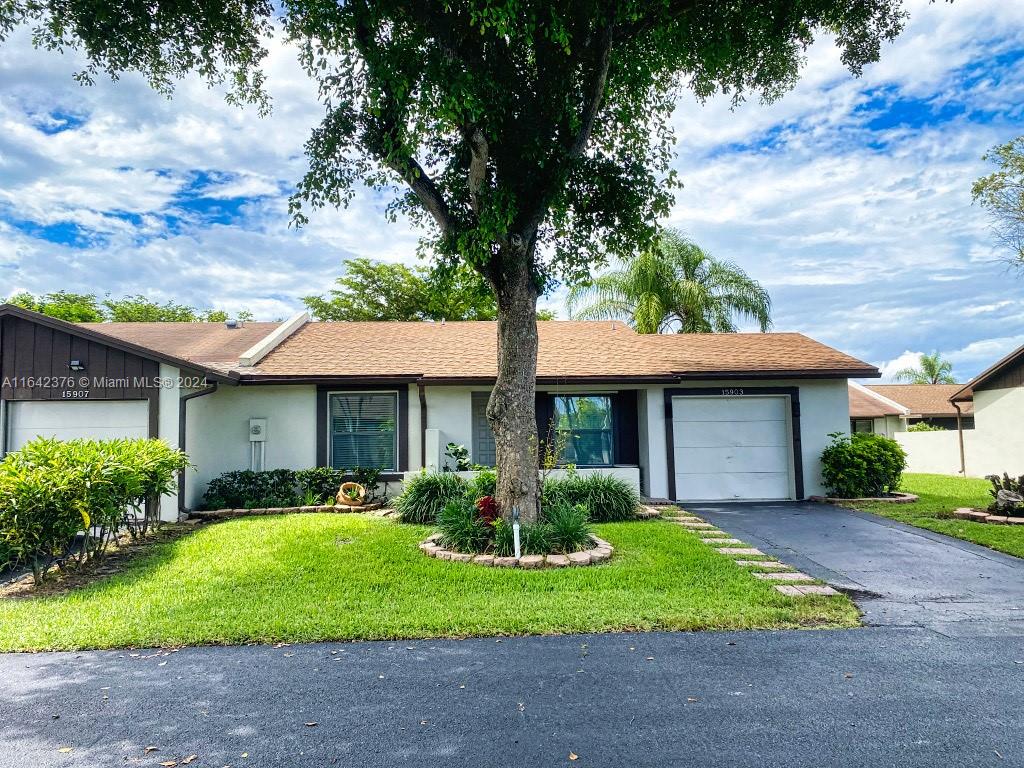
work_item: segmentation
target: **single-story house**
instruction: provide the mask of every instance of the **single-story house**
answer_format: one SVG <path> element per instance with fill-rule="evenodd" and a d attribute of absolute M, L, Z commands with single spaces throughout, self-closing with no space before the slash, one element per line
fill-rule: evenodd
<path fill-rule="evenodd" d="M 972 404 L 969 399 L 959 404 L 959 412 L 950 399 L 962 386 L 954 384 L 873 384 L 865 385 L 850 381 L 850 432 L 871 432 L 894 438 L 897 433 L 907 431 L 909 427 L 922 422 L 945 430 L 974 429 Z"/>
<path fill-rule="evenodd" d="M 195 466 L 181 481 L 177 502 L 181 511 L 199 506 L 207 482 L 223 472 L 236 469 L 378 466 L 395 482 L 418 470 L 444 466 L 447 442 L 466 445 L 474 463 L 493 464 L 494 443 L 484 410 L 496 373 L 496 326 L 489 322 L 310 322 L 304 313 L 281 323 L 126 323 L 72 324 L 10 306 L 0 306 L 0 334 L 2 451 L 14 450 L 35 436 L 79 437 L 152 436 L 186 450 Z M 536 408 L 538 431 L 545 436 L 552 426 L 570 436 L 564 460 L 586 471 L 612 472 L 625 478 L 649 497 L 688 500 L 797 499 L 822 492 L 819 457 L 833 433 L 849 429 L 847 379 L 879 376 L 877 368 L 797 333 L 638 335 L 621 322 L 541 321 Z"/>
<path fill-rule="evenodd" d="M 982 475 L 1007 473 L 1017 476 L 1024 475 L 1024 346 L 1023 345 L 979 374 L 951 396 L 951 402 L 961 407 L 972 404 L 976 429 L 974 435 L 962 433 L 965 461 L 968 473 Z"/>

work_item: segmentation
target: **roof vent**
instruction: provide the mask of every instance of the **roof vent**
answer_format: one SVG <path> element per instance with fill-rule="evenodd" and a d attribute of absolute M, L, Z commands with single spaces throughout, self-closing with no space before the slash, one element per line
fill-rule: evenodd
<path fill-rule="evenodd" d="M 225 324 L 226 328 L 231 329 L 235 329 L 243 327 L 244 324 L 243 321 L 236 319 L 226 319 Z"/>

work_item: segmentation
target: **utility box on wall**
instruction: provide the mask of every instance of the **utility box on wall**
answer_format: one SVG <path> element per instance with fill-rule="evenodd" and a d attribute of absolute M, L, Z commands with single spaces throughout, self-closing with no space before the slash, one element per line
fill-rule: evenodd
<path fill-rule="evenodd" d="M 267 423 L 267 418 L 251 418 L 249 421 L 249 440 L 252 442 L 264 442 L 266 439 Z"/>

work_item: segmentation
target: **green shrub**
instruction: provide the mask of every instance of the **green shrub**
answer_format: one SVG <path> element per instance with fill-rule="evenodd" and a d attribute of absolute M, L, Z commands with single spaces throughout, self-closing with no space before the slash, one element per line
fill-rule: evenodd
<path fill-rule="evenodd" d="M 438 515 L 437 519 L 438 529 L 441 534 L 441 546 L 459 552 L 484 552 L 490 544 L 493 534 L 493 527 L 481 517 L 472 501 L 464 496 L 448 502 Z"/>
<path fill-rule="evenodd" d="M 449 502 L 466 498 L 469 484 L 461 477 L 453 473 L 431 473 L 423 472 L 408 480 L 401 495 L 395 499 L 394 506 L 401 522 L 410 523 L 435 523 L 439 514 Z"/>
<path fill-rule="evenodd" d="M 76 553 L 80 562 L 101 555 L 111 540 L 126 528 L 135 537 L 159 521 L 159 498 L 174 488 L 176 473 L 188 466 L 187 456 L 159 440 L 130 439 L 103 441 L 81 440 L 63 442 L 39 437 L 0 461 L 0 542 L 7 553 L 4 557 L 31 565 L 37 584 L 54 561 L 61 565 L 72 553 L 78 531 L 84 531 L 83 543 Z"/>
<path fill-rule="evenodd" d="M 489 469 L 479 471 L 475 477 L 469 483 L 469 494 L 471 498 L 476 499 L 487 496 L 495 497 L 496 493 L 497 479 L 496 471 Z"/>
<path fill-rule="evenodd" d="M 204 494 L 202 506 L 206 509 L 220 509 L 224 508 L 245 509 L 265 507 L 296 506 L 300 500 L 296 472 L 287 468 L 258 472 L 243 470 L 227 472 L 210 481 Z M 321 483 L 322 478 L 315 481 Z"/>
<path fill-rule="evenodd" d="M 317 505 L 327 503 L 335 498 L 341 485 L 345 480 L 345 472 L 331 467 L 316 467 L 293 472 L 298 491 L 298 498 L 302 500 L 304 505 Z"/>
<path fill-rule="evenodd" d="M 919 421 L 909 426 L 907 431 L 912 432 L 922 432 L 941 431 L 945 431 L 945 428 L 940 426 L 930 424 L 924 421 Z"/>
<path fill-rule="evenodd" d="M 525 523 L 520 525 L 520 547 L 521 555 L 540 554 L 547 554 L 552 552 L 551 528 L 545 523 L 541 522 L 532 524 Z M 500 518 L 493 526 L 493 555 L 500 557 L 509 557 L 514 556 L 514 535 L 513 526 Z"/>
<path fill-rule="evenodd" d="M 579 551 L 590 547 L 592 532 L 590 527 L 587 508 L 581 504 L 573 506 L 565 504 L 557 504 L 543 509 L 543 523 L 547 526 L 552 550 L 565 553 Z"/>
<path fill-rule="evenodd" d="M 873 497 L 897 491 L 906 465 L 906 454 L 897 441 L 873 433 L 856 433 L 851 436 L 840 433 L 830 433 L 832 441 L 821 455 L 823 482 L 830 496 L 842 498 Z"/>
<path fill-rule="evenodd" d="M 362 486 L 366 491 L 367 495 L 366 497 L 367 501 L 374 501 L 380 498 L 386 498 L 386 482 L 385 485 L 385 494 L 380 494 L 377 489 L 381 483 L 382 470 L 378 468 L 355 467 L 351 470 L 350 475 L 353 481 Z"/>
<path fill-rule="evenodd" d="M 1012 478 L 1005 471 L 1002 477 L 995 475 L 987 475 L 986 478 L 993 486 L 989 492 L 994 500 L 988 508 L 989 511 L 1006 513 L 1007 510 L 1017 512 L 1022 505 L 1012 505 L 1000 504 L 998 500 L 999 491 L 1003 490 L 1017 495 L 1024 496 L 1024 474 L 1017 478 Z"/>
<path fill-rule="evenodd" d="M 615 476 L 599 473 L 587 475 L 570 474 L 560 478 L 549 477 L 545 482 L 543 489 L 544 506 L 572 506 L 583 505 L 588 511 L 591 522 L 617 522 L 633 519 L 641 501 L 638 491 L 629 483 Z"/>

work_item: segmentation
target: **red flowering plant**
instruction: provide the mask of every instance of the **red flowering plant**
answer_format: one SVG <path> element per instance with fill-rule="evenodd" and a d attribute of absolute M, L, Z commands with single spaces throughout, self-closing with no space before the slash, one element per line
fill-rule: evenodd
<path fill-rule="evenodd" d="M 487 495 L 476 500 L 475 504 L 479 517 L 488 524 L 493 524 L 496 520 L 500 519 L 500 512 L 497 501 L 493 496 Z"/>

